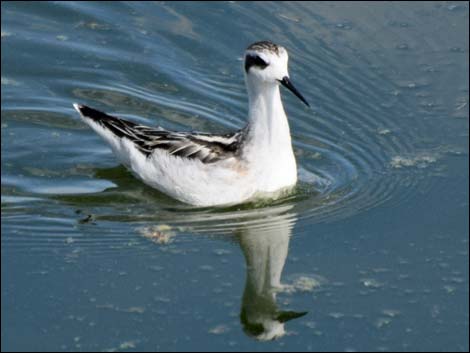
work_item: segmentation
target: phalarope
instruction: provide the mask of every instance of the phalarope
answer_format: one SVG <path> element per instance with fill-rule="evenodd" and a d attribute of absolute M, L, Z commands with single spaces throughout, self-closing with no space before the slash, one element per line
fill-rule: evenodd
<path fill-rule="evenodd" d="M 279 88 L 280 83 L 291 91 L 308 106 L 307 102 L 290 81 L 288 73 L 288 55 L 286 49 L 268 41 L 261 41 L 250 45 L 246 50 L 244 63 L 245 79 L 249 98 L 248 123 L 243 129 L 229 134 L 214 134 L 194 132 L 172 132 L 159 127 L 149 127 L 114 117 L 84 105 L 74 104 L 75 109 L 79 112 L 83 120 L 108 142 L 114 153 L 129 170 L 145 183 L 183 202 L 199 206 L 208 206 L 236 204 L 258 197 L 273 196 L 294 186 L 297 181 L 297 168 L 292 146 L 288 121 L 282 103 Z"/>

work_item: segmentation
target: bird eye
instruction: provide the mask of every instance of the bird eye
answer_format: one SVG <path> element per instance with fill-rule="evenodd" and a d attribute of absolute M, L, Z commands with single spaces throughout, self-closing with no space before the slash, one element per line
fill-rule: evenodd
<path fill-rule="evenodd" d="M 265 62 L 262 58 L 257 55 L 252 55 L 248 54 L 245 58 L 245 70 L 248 74 L 249 69 L 253 66 L 255 66 L 260 69 L 262 70 L 266 68 L 269 64 Z"/>

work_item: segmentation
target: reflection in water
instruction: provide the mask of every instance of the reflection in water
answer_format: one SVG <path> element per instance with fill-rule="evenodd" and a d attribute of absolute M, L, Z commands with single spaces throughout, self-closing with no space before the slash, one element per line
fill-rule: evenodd
<path fill-rule="evenodd" d="M 144 237 L 158 244 L 165 244 L 172 235 L 166 230 L 175 229 L 190 229 L 192 233 L 236 235 L 246 261 L 246 281 L 240 311 L 240 320 L 245 333 L 258 340 L 269 340 L 282 337 L 286 333 L 285 322 L 304 316 L 308 312 L 283 311 L 277 306 L 276 295 L 282 290 L 292 290 L 294 286 L 286 286 L 281 283 L 281 276 L 287 258 L 290 238 L 298 217 L 294 209 L 295 205 L 287 198 L 284 203 L 265 205 L 258 207 L 252 205 L 238 206 L 234 208 L 197 208 L 181 205 L 156 191 L 147 187 L 134 179 L 123 167 L 100 169 L 95 176 L 112 181 L 120 189 L 120 194 L 117 198 L 113 187 L 101 193 L 82 195 L 62 195 L 57 198 L 72 205 L 79 210 L 85 202 L 88 206 L 92 201 L 101 206 L 112 204 L 111 214 L 100 213 L 98 221 L 114 220 L 135 222 L 144 220 L 154 224 L 158 218 L 158 224 L 148 227 L 139 227 L 139 233 Z M 157 203 L 165 203 L 173 208 L 169 220 L 163 210 L 156 214 L 153 206 Z M 132 215 L 119 214 L 119 203 L 126 204 L 131 201 L 135 204 Z M 310 291 L 314 285 L 313 280 L 307 286 Z M 183 215 L 176 220 L 173 212 Z M 149 204 L 153 205 L 151 210 L 145 206 Z"/>
<path fill-rule="evenodd" d="M 296 219 L 290 215 L 283 215 L 276 218 L 276 226 L 270 229 L 262 228 L 245 228 L 241 230 L 239 237 L 240 245 L 246 259 L 247 273 L 241 308 L 240 319 L 245 332 L 259 340 L 269 340 L 281 337 L 285 334 L 284 322 L 303 316 L 306 312 L 283 311 L 279 310 L 276 300 L 276 293 L 283 288 L 281 281 L 281 276 L 287 256 L 290 237 Z"/>

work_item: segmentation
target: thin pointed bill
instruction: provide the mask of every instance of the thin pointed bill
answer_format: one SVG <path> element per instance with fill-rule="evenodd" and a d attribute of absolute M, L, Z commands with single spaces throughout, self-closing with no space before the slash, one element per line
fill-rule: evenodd
<path fill-rule="evenodd" d="M 304 103 L 309 107 L 311 106 L 309 104 L 305 99 L 300 93 L 294 86 L 290 80 L 289 77 L 285 76 L 282 80 L 278 80 L 282 85 L 291 91 L 295 95 Z"/>

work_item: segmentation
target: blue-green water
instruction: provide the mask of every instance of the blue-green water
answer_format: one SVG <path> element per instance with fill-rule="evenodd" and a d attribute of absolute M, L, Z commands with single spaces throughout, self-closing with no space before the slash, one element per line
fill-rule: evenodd
<path fill-rule="evenodd" d="M 41 3 L 1 2 L 1 138 L 2 195 L 1 252 L 1 342 L 2 350 L 147 350 L 252 350 L 256 351 L 313 350 L 468 351 L 469 293 L 468 269 L 469 13 L 468 3 L 236 3 Z M 267 38 L 286 47 L 290 54 L 290 76 L 313 107 L 307 110 L 290 92 L 282 92 L 292 131 L 301 180 L 295 193 L 278 201 L 227 208 L 195 208 L 182 204 L 140 183 L 118 163 L 105 143 L 81 122 L 71 103 L 79 102 L 137 122 L 178 130 L 227 131 L 244 126 L 247 106 L 241 59 L 247 44 Z"/>

